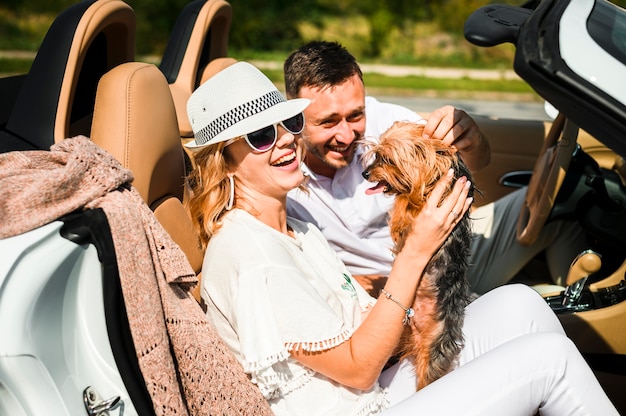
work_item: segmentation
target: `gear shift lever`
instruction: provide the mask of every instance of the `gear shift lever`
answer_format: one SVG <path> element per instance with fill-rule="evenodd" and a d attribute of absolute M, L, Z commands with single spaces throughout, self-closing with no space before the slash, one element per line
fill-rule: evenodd
<path fill-rule="evenodd" d="M 577 306 L 589 277 L 593 273 L 597 272 L 601 266 L 601 256 L 597 253 L 591 250 L 586 250 L 579 254 L 572 263 L 567 278 L 567 286 L 563 294 L 562 306 L 566 308 L 573 308 Z"/>
<path fill-rule="evenodd" d="M 566 286 L 570 286 L 575 282 L 600 270 L 601 264 L 601 255 L 591 250 L 587 250 L 580 253 L 574 260 L 570 266 L 566 281 Z"/>

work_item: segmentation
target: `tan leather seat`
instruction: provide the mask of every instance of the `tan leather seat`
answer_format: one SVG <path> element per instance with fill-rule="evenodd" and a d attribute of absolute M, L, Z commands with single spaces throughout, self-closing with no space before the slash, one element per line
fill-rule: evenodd
<path fill-rule="evenodd" d="M 83 132 L 88 131 L 91 120 L 91 110 L 94 102 L 74 103 L 78 91 L 88 89 L 94 94 L 100 76 L 113 67 L 120 63 L 134 60 L 135 28 L 135 13 L 129 5 L 120 0 L 98 0 L 89 7 L 81 19 L 75 31 L 72 45 L 68 55 L 64 79 L 62 83 L 55 127 L 55 141 L 59 141 Z M 79 112 L 85 110 L 85 117 L 77 117 Z"/>
<path fill-rule="evenodd" d="M 193 137 L 193 132 L 186 113 L 186 104 L 191 94 L 201 84 L 201 74 L 208 63 L 218 58 L 225 57 L 227 53 L 228 35 L 232 19 L 232 9 L 229 3 L 224 0 L 196 0 L 189 3 L 183 10 L 177 19 L 163 56 L 160 68 L 168 80 L 176 108 L 181 139 L 189 139 Z"/>
<path fill-rule="evenodd" d="M 211 77 L 232 64 L 237 62 L 237 60 L 233 58 L 227 57 L 220 57 L 222 58 L 217 58 L 208 63 L 203 69 L 201 73 L 200 84 L 204 83 L 207 80 Z M 185 127 L 181 127 L 181 124 L 189 124 L 186 114 L 184 123 L 179 122 L 179 129 L 181 133 L 181 139 L 183 144 L 184 144 L 194 139 L 192 131 L 190 136 L 183 136 L 183 133 L 188 134 L 184 131 Z M 192 165 L 193 163 L 193 152 L 185 148 L 190 158 Z"/>
<path fill-rule="evenodd" d="M 207 80 L 222 70 L 233 64 L 237 62 L 237 60 L 233 58 L 227 57 L 223 57 L 221 58 L 217 58 L 206 65 L 201 74 L 201 80 L 200 84 L 204 83 Z"/>
<path fill-rule="evenodd" d="M 183 152 L 174 105 L 168 84 L 162 72 L 153 64 L 129 62 L 114 68 L 102 77 L 98 86 L 91 133 L 91 139 L 114 156 L 135 175 L 133 185 L 172 238 L 183 250 L 196 274 L 200 275 L 203 257 L 197 235 L 193 229 L 191 220 L 183 206 L 186 179 Z M 195 288 L 194 297 L 199 300 L 199 288 Z"/>

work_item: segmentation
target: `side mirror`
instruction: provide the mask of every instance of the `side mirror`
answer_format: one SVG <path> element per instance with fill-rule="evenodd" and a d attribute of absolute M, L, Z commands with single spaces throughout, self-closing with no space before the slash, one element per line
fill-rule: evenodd
<path fill-rule="evenodd" d="M 554 121 L 558 115 L 559 114 L 559 110 L 546 100 L 544 103 L 544 110 L 547 115 L 550 119 Z"/>

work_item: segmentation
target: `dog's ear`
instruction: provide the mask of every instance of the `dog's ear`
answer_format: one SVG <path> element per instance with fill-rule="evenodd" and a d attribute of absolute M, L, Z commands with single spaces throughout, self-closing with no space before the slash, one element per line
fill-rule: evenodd
<path fill-rule="evenodd" d="M 363 151 L 363 157 L 361 158 L 361 162 L 363 169 L 368 169 L 375 159 L 376 155 L 376 151 L 378 143 L 368 139 L 362 138 L 357 140 L 358 146 L 362 147 Z"/>
<path fill-rule="evenodd" d="M 419 136 L 423 136 L 424 132 L 425 124 L 424 124 L 418 123 L 415 128 L 414 133 Z"/>

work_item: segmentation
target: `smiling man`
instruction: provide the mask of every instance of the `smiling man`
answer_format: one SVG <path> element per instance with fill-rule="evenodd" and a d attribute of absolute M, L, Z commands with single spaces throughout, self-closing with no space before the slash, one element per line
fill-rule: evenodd
<path fill-rule="evenodd" d="M 424 135 L 455 147 L 470 170 L 474 173 L 490 162 L 490 145 L 474 120 L 464 111 L 447 105 L 432 112 L 426 120 L 405 107 L 379 101 L 366 95 L 361 69 L 355 59 L 343 46 L 335 42 L 315 41 L 303 46 L 291 54 L 284 63 L 285 87 L 288 98 L 306 98 L 312 101 L 304 112 L 306 125 L 301 135 L 307 150 L 303 169 L 309 177 L 308 193 L 296 190 L 289 193 L 288 215 L 316 224 L 351 272 L 367 290 L 377 295 L 393 263 L 392 244 L 387 223 L 388 215 L 393 199 L 383 195 L 368 195 L 365 191 L 373 185 L 362 178 L 364 148 L 358 140 L 378 140 L 379 136 L 397 120 L 425 123 Z M 524 200 L 525 188 L 497 201 L 474 210 L 472 251 L 468 278 L 474 291 L 480 294 L 509 281 L 534 256 L 548 247 L 548 259 L 553 279 L 565 278 L 570 261 L 585 247 L 582 232 L 575 224 L 562 222 L 548 224 L 535 244 L 527 247 L 517 244 L 515 230 L 520 207 Z"/>

